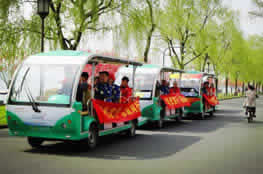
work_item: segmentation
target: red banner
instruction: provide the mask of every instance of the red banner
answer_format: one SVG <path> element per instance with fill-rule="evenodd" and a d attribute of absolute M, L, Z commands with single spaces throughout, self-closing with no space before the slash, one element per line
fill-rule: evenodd
<path fill-rule="evenodd" d="M 137 98 L 137 99 L 131 102 L 126 104 L 112 103 L 106 102 L 99 100 L 93 100 L 93 105 L 97 115 L 100 123 L 117 123 L 124 122 L 128 121 L 133 120 L 141 116 L 140 106 L 139 102 L 139 98 Z"/>
<path fill-rule="evenodd" d="M 213 106 L 215 106 L 219 104 L 219 102 L 216 97 L 217 96 L 212 96 L 208 97 L 208 96 L 204 94 L 203 96 L 208 103 Z"/>
<path fill-rule="evenodd" d="M 187 106 L 191 106 L 191 105 L 187 98 L 184 96 L 180 94 L 169 94 L 167 95 L 162 95 L 160 96 L 161 98 L 170 110 L 171 109 L 175 109 Z"/>
<path fill-rule="evenodd" d="M 200 98 L 196 98 L 190 97 L 189 98 L 187 97 L 188 102 L 191 104 L 196 103 L 194 102 L 200 101 Z"/>

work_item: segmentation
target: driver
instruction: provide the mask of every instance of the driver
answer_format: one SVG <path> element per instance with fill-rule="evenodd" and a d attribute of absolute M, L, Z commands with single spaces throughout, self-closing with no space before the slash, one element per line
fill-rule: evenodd
<path fill-rule="evenodd" d="M 160 87 L 160 91 L 161 91 L 163 95 L 165 95 L 169 94 L 169 85 L 167 81 L 165 80 L 160 81 L 162 82 Z"/>
<path fill-rule="evenodd" d="M 82 111 L 87 111 L 87 103 L 91 96 L 90 89 L 91 91 L 91 87 L 89 86 L 87 81 L 88 81 L 89 76 L 87 72 L 83 72 L 81 75 L 78 86 L 77 90 L 76 101 L 81 102 L 83 107 Z"/>

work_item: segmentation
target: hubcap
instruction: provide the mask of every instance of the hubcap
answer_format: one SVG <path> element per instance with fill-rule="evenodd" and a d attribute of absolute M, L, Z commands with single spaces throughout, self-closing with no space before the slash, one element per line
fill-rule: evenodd
<path fill-rule="evenodd" d="M 94 135 L 92 134 L 94 134 L 91 130 L 89 133 L 89 140 L 91 144 L 92 142 L 92 145 L 95 141 Z"/>

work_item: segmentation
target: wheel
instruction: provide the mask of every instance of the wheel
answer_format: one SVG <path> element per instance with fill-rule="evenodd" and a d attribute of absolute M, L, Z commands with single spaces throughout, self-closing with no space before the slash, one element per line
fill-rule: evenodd
<path fill-rule="evenodd" d="M 206 119 L 205 118 L 205 110 L 203 110 L 200 114 L 201 121 L 202 120 Z"/>
<path fill-rule="evenodd" d="M 37 148 L 41 147 L 41 144 L 45 141 L 43 139 L 39 138 L 28 137 L 27 139 L 29 144 L 32 148 Z"/>
<path fill-rule="evenodd" d="M 216 107 L 214 105 L 213 110 L 213 112 L 216 112 Z"/>
<path fill-rule="evenodd" d="M 214 114 L 214 112 L 212 111 L 208 114 L 212 117 Z"/>
<path fill-rule="evenodd" d="M 133 121 L 131 123 L 131 128 L 127 131 L 127 135 L 130 137 L 134 137 L 136 134 L 136 123 L 137 122 Z"/>
<path fill-rule="evenodd" d="M 164 124 L 164 120 L 162 116 L 160 116 L 160 118 L 157 122 L 157 126 L 159 129 L 163 128 Z"/>
<path fill-rule="evenodd" d="M 248 123 L 251 123 L 253 120 L 253 114 L 250 110 L 248 113 Z"/>
<path fill-rule="evenodd" d="M 88 133 L 88 137 L 86 141 L 89 148 L 92 149 L 96 147 L 98 143 L 98 130 L 95 124 L 92 124 L 90 128 L 89 129 Z"/>
<path fill-rule="evenodd" d="M 176 121 L 180 123 L 182 119 L 181 115 L 180 117 L 179 115 L 177 118 L 176 116 Z"/>

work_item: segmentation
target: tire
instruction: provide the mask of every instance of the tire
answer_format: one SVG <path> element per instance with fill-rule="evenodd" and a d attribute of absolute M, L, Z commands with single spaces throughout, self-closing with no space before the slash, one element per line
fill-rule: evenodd
<path fill-rule="evenodd" d="M 183 117 L 179 116 L 177 117 L 176 118 L 176 122 L 180 123 L 182 119 L 182 118 Z"/>
<path fill-rule="evenodd" d="M 162 116 L 160 116 L 160 118 L 157 122 L 157 128 L 161 129 L 162 128 L 164 127 L 164 120 Z"/>
<path fill-rule="evenodd" d="M 205 119 L 205 110 L 203 110 L 200 114 L 200 119 L 203 120 Z"/>
<path fill-rule="evenodd" d="M 40 148 L 42 144 L 44 141 L 43 139 L 39 138 L 28 137 L 27 139 L 29 144 L 32 148 Z"/>
<path fill-rule="evenodd" d="M 136 136 L 136 129 L 137 125 L 135 121 L 132 121 L 131 124 L 131 128 L 127 131 L 127 135 L 130 137 L 132 137 Z"/>
<path fill-rule="evenodd" d="M 209 114 L 211 117 L 214 116 L 214 111 L 211 111 Z"/>
<path fill-rule="evenodd" d="M 248 114 L 248 123 L 251 123 L 253 120 L 253 115 L 251 111 L 249 111 Z"/>
<path fill-rule="evenodd" d="M 98 130 L 95 124 L 92 124 L 90 128 L 89 129 L 89 133 L 88 131 L 89 135 L 88 138 L 86 140 L 87 144 L 90 149 L 93 149 L 97 146 L 98 142 Z"/>

